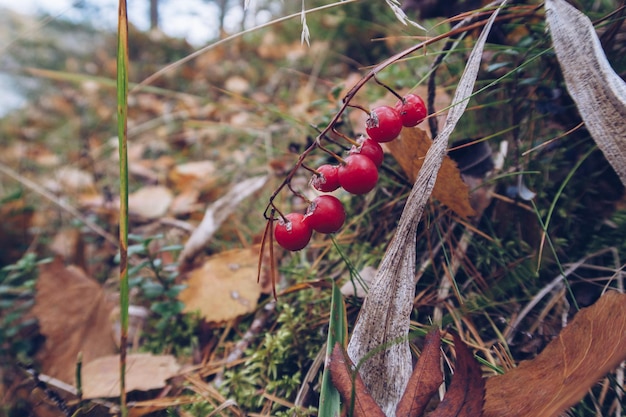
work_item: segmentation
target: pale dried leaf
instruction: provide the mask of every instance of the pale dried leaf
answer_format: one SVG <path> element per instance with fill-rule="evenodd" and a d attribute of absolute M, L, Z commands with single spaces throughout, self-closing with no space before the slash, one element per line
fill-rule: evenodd
<path fill-rule="evenodd" d="M 189 162 L 175 166 L 169 173 L 169 179 L 173 184 L 175 189 L 183 192 L 188 190 L 203 191 L 215 186 L 217 179 L 216 174 L 216 164 L 212 161 L 207 160 L 203 161 L 197 161 Z"/>
<path fill-rule="evenodd" d="M 166 380 L 176 375 L 180 370 L 180 366 L 172 355 L 162 355 L 156 356 L 149 353 L 132 353 L 126 356 L 126 370 L 125 389 L 127 393 L 136 390 L 145 391 L 162 388 L 166 385 Z M 109 355 L 86 363 L 82 368 L 83 398 L 87 399 L 119 397 L 120 393 L 120 355 Z"/>
<path fill-rule="evenodd" d="M 173 194 L 167 187 L 161 186 L 146 186 L 129 195 L 129 211 L 130 213 L 146 219 L 157 219 L 165 215 L 173 199 Z"/>
<path fill-rule="evenodd" d="M 506 2 L 505 0 L 489 19 L 474 47 L 458 86 L 443 129 L 427 153 L 421 170 L 409 196 L 395 235 L 380 265 L 376 279 L 370 290 L 362 308 L 348 347 L 348 353 L 356 364 L 365 358 L 360 371 L 362 377 L 373 397 L 383 410 L 387 416 L 394 416 L 396 407 L 404 391 L 412 371 L 412 360 L 407 338 L 415 288 L 415 257 L 416 231 L 425 206 L 430 197 L 447 148 L 448 139 L 466 107 L 476 79 L 486 38 L 499 11 Z M 385 347 L 381 352 L 370 356 L 371 351 Z"/>
<path fill-rule="evenodd" d="M 605 55 L 597 35 L 589 18 L 563 0 L 547 0 L 545 4 L 547 21 L 556 55 L 560 64 L 567 88 L 577 107 L 586 127 L 605 156 L 622 181 L 626 186 L 626 112 L 626 84 L 611 67 Z"/>
<path fill-rule="evenodd" d="M 55 177 L 62 191 L 66 193 L 93 189 L 94 183 L 93 175 L 86 171 L 70 166 L 64 166 L 57 171 Z"/>
<path fill-rule="evenodd" d="M 260 247 L 258 245 L 251 248 L 226 251 L 211 257 L 205 262 L 203 266 L 190 272 L 186 283 L 188 287 L 180 293 L 179 298 L 185 305 L 185 312 L 199 312 L 202 318 L 209 322 L 220 322 L 227 321 L 254 311 L 262 289 L 257 282 L 257 270 Z"/>
<path fill-rule="evenodd" d="M 113 309 L 100 285 L 94 280 L 85 275 L 83 271 L 71 266 L 66 268 L 61 261 L 57 260 L 52 263 L 42 265 L 36 287 L 35 303 L 32 313 L 38 320 L 41 332 L 46 338 L 44 346 L 39 355 L 43 373 L 68 383 L 73 383 L 78 353 L 82 352 L 84 361 L 88 362 L 102 356 L 114 353 L 116 349 L 110 317 Z"/>
<path fill-rule="evenodd" d="M 596 382 L 626 359 L 626 295 L 611 291 L 602 296 L 594 305 L 578 312 L 572 321 L 535 359 L 523 362 L 516 368 L 502 375 L 486 379 L 486 399 L 484 407 L 484 417 L 556 417 L 569 407 L 579 402 Z"/>

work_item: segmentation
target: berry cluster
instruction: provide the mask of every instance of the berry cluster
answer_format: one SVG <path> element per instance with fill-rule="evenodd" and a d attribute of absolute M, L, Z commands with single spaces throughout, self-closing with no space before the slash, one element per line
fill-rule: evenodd
<path fill-rule="evenodd" d="M 369 114 L 366 124 L 366 132 L 369 137 L 363 137 L 355 141 L 350 140 L 353 144 L 346 158 L 336 158 L 341 162 L 337 165 L 323 164 L 316 169 L 310 184 L 318 191 L 328 193 L 341 188 L 354 195 L 366 194 L 374 188 L 378 180 L 378 168 L 382 165 L 384 153 L 380 143 L 390 142 L 398 137 L 403 127 L 412 127 L 422 122 L 427 115 L 426 105 L 418 95 L 409 94 L 397 101 L 395 107 L 385 106 L 376 107 Z M 325 194 L 317 197 L 309 205 L 305 214 L 290 213 L 280 217 L 274 231 L 274 236 L 278 244 L 287 250 L 296 251 L 303 249 L 310 241 L 313 231 L 326 234 L 338 231 L 342 226 L 346 218 L 345 210 L 341 202 L 334 196 Z"/>

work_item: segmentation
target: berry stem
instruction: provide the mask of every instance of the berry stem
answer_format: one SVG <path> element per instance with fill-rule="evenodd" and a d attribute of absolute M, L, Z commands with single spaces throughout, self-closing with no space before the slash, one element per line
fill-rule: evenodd
<path fill-rule="evenodd" d="M 344 145 L 337 140 L 331 137 L 330 135 L 326 134 L 322 135 L 322 130 L 321 130 L 315 126 L 311 125 L 311 127 L 312 127 L 317 131 L 321 138 L 323 137 L 324 139 L 340 147 L 344 150 L 349 150 L 349 148 Z M 338 132 L 334 126 L 333 126 L 331 130 L 333 132 L 338 134 Z M 338 135 L 341 136 L 343 135 Z"/>
<path fill-rule="evenodd" d="M 391 87 L 379 80 L 375 73 L 373 76 L 374 81 L 378 84 L 386 89 L 404 103 L 405 99 Z"/>
<path fill-rule="evenodd" d="M 342 110 L 345 110 L 345 107 L 349 107 L 354 108 L 361 110 L 367 114 L 368 116 L 370 115 L 370 111 L 362 106 L 357 104 L 353 104 L 345 103 L 343 107 L 342 105 Z M 351 100 L 358 90 L 356 91 L 353 92 L 355 93 L 350 97 L 350 101 Z M 346 95 L 346 99 L 348 96 L 349 95 Z M 363 85 L 365 84 L 364 82 Z M 354 86 L 353 89 L 354 90 Z"/>
<path fill-rule="evenodd" d="M 356 146 L 357 147 L 361 145 L 358 142 L 342 133 L 338 131 L 333 127 L 332 130 L 333 132 L 352 145 Z"/>
<path fill-rule="evenodd" d="M 310 201 L 305 195 L 298 191 L 293 188 L 291 183 L 288 183 L 287 185 L 289 190 L 293 193 L 293 195 L 300 198 L 306 202 L 308 204 L 310 204 Z M 284 221 L 285 220 L 286 220 L 285 216 L 282 216 Z"/>
<path fill-rule="evenodd" d="M 320 173 L 316 170 L 310 167 L 303 163 L 301 166 L 306 170 L 312 173 L 313 174 L 318 174 Z"/>
<path fill-rule="evenodd" d="M 345 162 L 343 158 L 342 158 L 338 155 L 324 146 L 320 143 L 318 143 L 318 145 L 319 149 L 327 153 L 337 160 L 339 163 L 344 164 Z"/>

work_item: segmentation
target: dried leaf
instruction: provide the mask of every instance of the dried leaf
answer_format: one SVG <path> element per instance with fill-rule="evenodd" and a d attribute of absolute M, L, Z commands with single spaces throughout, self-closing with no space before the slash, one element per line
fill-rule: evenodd
<path fill-rule="evenodd" d="M 424 347 L 418 361 L 415 366 L 404 393 L 396 409 L 396 416 L 401 417 L 418 417 L 423 414 L 431 398 L 437 391 L 443 380 L 443 375 L 440 362 L 441 356 L 441 343 L 439 331 L 432 331 L 427 335 Z"/>
<path fill-rule="evenodd" d="M 169 173 L 169 179 L 177 190 L 184 191 L 190 190 L 203 191 L 213 187 L 217 181 L 215 162 L 206 160 L 208 161 L 195 161 L 175 166 Z"/>
<path fill-rule="evenodd" d="M 259 254 L 259 245 L 250 248 L 226 251 L 211 257 L 205 262 L 203 266 L 190 272 L 187 282 L 187 288 L 180 293 L 179 298 L 185 305 L 185 312 L 192 312 L 199 311 L 202 317 L 209 322 L 223 322 L 251 312 L 255 310 L 261 289 L 257 282 L 257 265 Z"/>
<path fill-rule="evenodd" d="M 88 362 L 102 356 L 114 353 L 116 350 L 110 318 L 112 307 L 107 301 L 104 291 L 96 281 L 86 276 L 82 270 L 71 266 L 66 268 L 61 261 L 57 260 L 49 264 L 42 265 L 36 287 L 35 305 L 32 312 L 38 320 L 41 332 L 47 338 L 40 356 L 43 373 L 69 383 L 73 382 L 78 352 L 82 352 L 84 362 Z"/>
<path fill-rule="evenodd" d="M 425 205 L 430 197 L 447 148 L 448 139 L 465 109 L 476 80 L 486 38 L 499 11 L 507 2 L 503 1 L 498 9 L 493 12 L 477 41 L 470 55 L 467 65 L 458 86 L 443 129 L 427 153 L 421 170 L 409 196 L 395 235 L 380 265 L 376 278 L 365 300 L 348 346 L 348 353 L 353 361 L 359 362 L 365 358 L 360 370 L 361 376 L 373 397 L 387 415 L 393 415 L 412 373 L 412 360 L 407 338 L 415 290 L 416 236 L 417 227 L 422 216 Z M 371 352 L 382 347 L 385 348 L 372 356 Z"/>
<path fill-rule="evenodd" d="M 341 345 L 338 342 L 333 349 L 330 359 L 329 367 L 332 381 L 339 392 L 346 407 L 350 407 L 353 403 L 352 412 L 352 417 L 384 417 L 384 414 L 369 393 L 359 374 L 355 372 L 354 366 L 347 354 Z"/>
<path fill-rule="evenodd" d="M 157 219 L 165 215 L 173 199 L 172 192 L 167 188 L 163 186 L 146 186 L 129 195 L 129 209 L 130 213 L 140 216 L 146 219 Z"/>
<path fill-rule="evenodd" d="M 476 215 L 470 203 L 468 187 L 463 181 L 455 162 L 446 155 L 444 158 L 432 192 L 433 197 L 462 217 L 468 217 Z M 391 153 L 408 176 L 411 182 L 415 181 L 424 161 L 424 157 L 433 143 L 425 131 L 417 128 L 404 129 L 399 138 L 386 144 Z"/>
<path fill-rule="evenodd" d="M 74 227 L 72 228 L 63 228 L 56 233 L 50 245 L 50 250 L 57 256 L 61 258 L 64 262 L 77 265 L 84 269 L 86 264 L 85 261 L 85 244 L 83 240 L 81 230 Z"/>
<path fill-rule="evenodd" d="M 471 352 L 458 335 L 454 334 L 454 343 L 456 355 L 455 370 L 451 383 L 447 392 L 442 401 L 436 409 L 429 417 L 481 417 L 483 414 L 482 410 L 485 399 L 485 382 L 482 375 L 480 366 L 473 356 Z"/>
<path fill-rule="evenodd" d="M 188 189 L 183 191 L 174 198 L 170 207 L 170 211 L 173 215 L 177 216 L 182 215 L 187 215 L 192 212 L 198 209 L 199 204 L 198 202 L 200 195 L 199 191 L 194 189 Z M 203 206 L 199 207 L 202 208 Z"/>
<path fill-rule="evenodd" d="M 604 53 L 599 39 L 589 18 L 563 0 L 547 0 L 545 4 L 547 21 L 556 55 L 560 64 L 568 91 L 577 106 L 586 127 L 607 159 L 619 176 L 623 184 L 626 185 L 626 113 L 626 84 L 611 67 Z"/>
<path fill-rule="evenodd" d="M 163 388 L 166 384 L 166 380 L 176 375 L 180 371 L 180 366 L 172 355 L 163 355 L 157 356 L 147 353 L 134 353 L 126 356 L 126 392 L 137 390 L 142 391 Z M 85 364 L 82 371 L 83 389 L 83 398 L 87 399 L 116 397 L 120 395 L 120 355 L 109 355 L 89 362 Z"/>
<path fill-rule="evenodd" d="M 523 362 L 516 368 L 502 375 L 487 379 L 484 417 L 536 417 L 557 417 L 564 410 L 580 401 L 595 382 L 626 359 L 626 294 L 609 291 L 593 305 L 578 312 L 572 321 L 535 359 Z"/>
<path fill-rule="evenodd" d="M 31 244 L 32 238 L 30 234 L 24 232 L 31 229 L 35 215 L 34 209 L 28 206 L 23 198 L 12 201 L 6 201 L 0 204 L 0 216 L 3 220 L 0 224 L 0 265 L 9 265 L 19 260 L 24 254 L 25 249 Z"/>
<path fill-rule="evenodd" d="M 64 166 L 57 171 L 55 177 L 56 182 L 59 191 L 67 193 L 89 190 L 94 190 L 94 182 L 93 175 L 86 171 L 74 167 Z"/>

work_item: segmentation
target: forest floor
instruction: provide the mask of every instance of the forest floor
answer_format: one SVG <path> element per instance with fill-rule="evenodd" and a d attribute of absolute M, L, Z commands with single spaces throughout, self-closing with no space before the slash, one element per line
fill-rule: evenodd
<path fill-rule="evenodd" d="M 350 330 L 364 300 L 353 279 L 370 282 L 390 241 L 430 140 L 428 121 L 402 134 L 404 145 L 387 145 L 377 188 L 363 197 L 336 191 L 347 212 L 345 227 L 331 236 L 316 233 L 305 250 L 291 253 L 276 247 L 273 260 L 259 253 L 266 225 L 263 215 L 269 200 L 304 151 L 337 112 L 347 91 L 375 64 L 429 36 L 446 32 L 450 25 L 442 16 L 425 22 L 428 32 L 400 24 L 384 4 L 371 10 L 350 4 L 308 16 L 311 44 L 301 43 L 299 18 L 217 42 L 192 59 L 193 48 L 181 40 L 131 30 L 128 147 L 130 180 L 130 262 L 131 308 L 128 390 L 132 416 L 148 415 L 316 415 L 330 311 L 332 280 L 342 287 Z M 564 87 L 540 19 L 543 11 L 519 8 L 520 18 L 499 26 L 486 51 L 476 86 L 489 88 L 473 97 L 452 138 L 450 154 L 418 231 L 417 257 L 419 276 L 413 308 L 411 342 L 417 352 L 430 325 L 454 329 L 482 360 L 484 376 L 494 375 L 538 355 L 582 307 L 591 305 L 609 288 L 623 291 L 626 209 L 623 186 L 585 129 Z M 0 55 L 0 65 L 19 85 L 28 102 L 0 118 L 0 268 L 0 416 L 63 416 L 78 406 L 75 387 L 77 363 L 82 365 L 82 415 L 107 415 L 118 410 L 119 292 L 119 161 L 116 122 L 116 36 L 54 19 L 39 28 L 35 37 L 18 36 Z M 402 94 L 411 91 L 426 99 L 431 64 L 441 53 L 445 40 L 411 56 L 379 74 L 379 80 Z M 435 104 L 441 124 L 475 37 L 472 33 L 455 44 L 436 75 Z M 575 416 L 612 415 L 626 404 L 617 374 L 609 374 L 569 413 Z M 388 90 L 371 81 L 352 102 L 367 109 L 397 100 Z M 352 108 L 335 126 L 349 138 L 363 132 L 366 113 Z M 306 210 L 306 200 L 285 188 L 273 202 L 285 212 Z M 317 195 L 309 185 L 311 172 L 300 168 L 290 183 L 307 200 Z M 622 78 L 626 69 L 619 36 L 605 49 Z M 334 160 L 321 151 L 306 159 L 312 167 Z M 331 148 L 342 156 L 351 146 L 337 134 Z M 145 85 L 139 84 L 169 64 L 177 64 Z M 278 266 L 278 282 L 271 281 L 270 264 Z M 594 11 L 598 19 L 613 9 Z M 264 260 L 258 284 L 258 259 Z"/>

